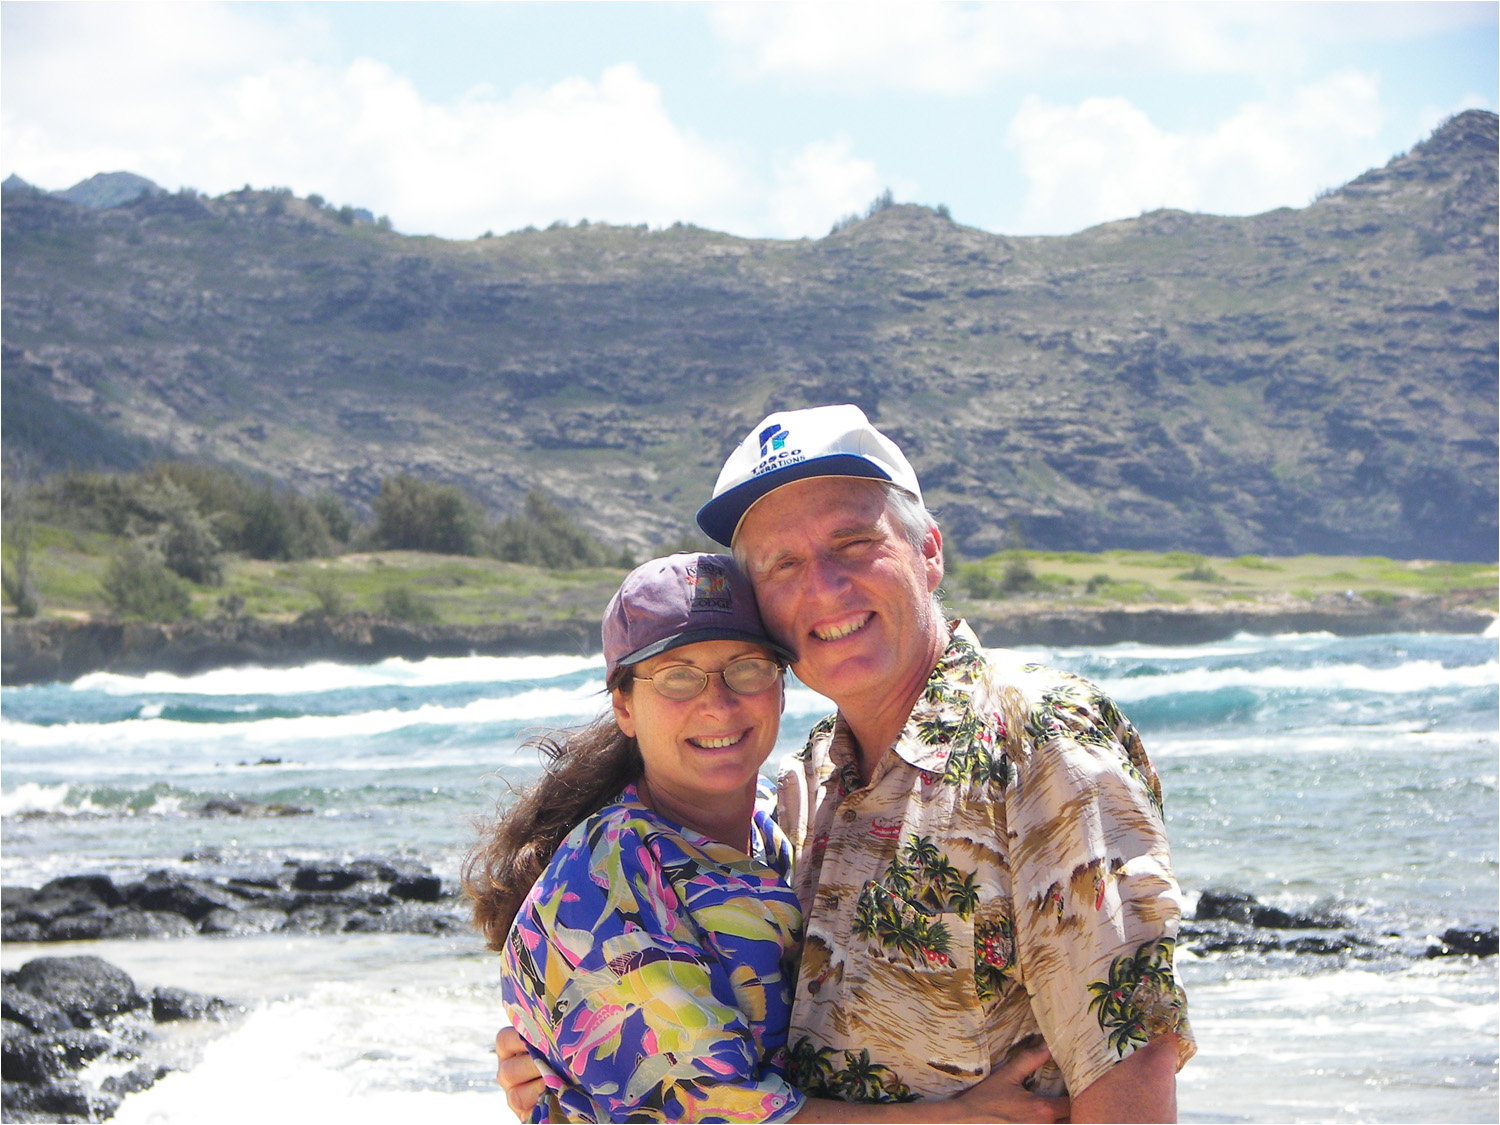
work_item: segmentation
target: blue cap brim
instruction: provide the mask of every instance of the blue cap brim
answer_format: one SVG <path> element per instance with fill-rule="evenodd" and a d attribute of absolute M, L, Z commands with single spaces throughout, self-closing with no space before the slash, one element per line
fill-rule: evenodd
<path fill-rule="evenodd" d="M 857 477 L 890 481 L 891 477 L 878 465 L 866 457 L 855 454 L 840 453 L 810 459 L 772 471 L 744 482 L 712 499 L 700 508 L 696 517 L 697 524 L 712 540 L 725 546 L 731 546 L 734 533 L 745 513 L 759 500 L 771 491 L 795 481 L 825 476 L 838 477 Z"/>

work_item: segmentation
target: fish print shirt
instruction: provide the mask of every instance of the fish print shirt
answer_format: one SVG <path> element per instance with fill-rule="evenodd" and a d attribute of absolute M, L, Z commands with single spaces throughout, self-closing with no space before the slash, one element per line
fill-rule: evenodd
<path fill-rule="evenodd" d="M 785 1077 L 785 1044 L 803 915 L 788 881 L 791 845 L 762 807 L 754 815 L 755 857 L 665 820 L 640 802 L 633 784 L 613 803 L 582 822 L 566 837 L 518 912 L 502 955 L 503 997 L 508 1015 L 541 1070 L 547 1088 L 531 1120 L 780 1122 L 794 1116 L 806 1099 Z"/>
<path fill-rule="evenodd" d="M 952 638 L 898 739 L 861 784 L 854 740 L 839 715 L 823 720 L 779 778 L 779 817 L 798 854 L 793 881 L 808 923 L 791 1027 L 791 1079 L 807 1095 L 882 1102 L 953 1096 L 985 1077 L 1028 1037 L 1042 1035 L 1055 1060 L 1040 1073 L 1039 1093 L 1080 1092 L 1140 1046 L 1165 1033 L 1180 1035 L 1179 1067 L 1195 1051 L 1172 961 L 1182 900 L 1170 866 L 1158 780 L 1133 727 L 1110 700 L 1089 682 L 1000 652 L 982 653 L 969 627 L 956 621 Z"/>

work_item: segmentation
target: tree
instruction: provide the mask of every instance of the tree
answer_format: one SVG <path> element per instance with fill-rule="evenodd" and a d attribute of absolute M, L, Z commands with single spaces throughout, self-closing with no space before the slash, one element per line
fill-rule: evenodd
<path fill-rule="evenodd" d="M 142 543 L 132 541 L 110 560 L 100 584 L 107 602 L 119 615 L 139 617 L 151 621 L 176 621 L 188 616 L 191 606 L 190 594 L 183 582 L 170 570 L 161 555 Z"/>
<path fill-rule="evenodd" d="M 219 585 L 224 581 L 219 557 L 220 543 L 206 519 L 201 515 L 192 495 L 170 479 L 164 479 L 157 487 L 155 496 L 150 498 L 156 509 L 158 529 L 152 538 L 167 567 L 189 581 L 204 585 Z"/>
<path fill-rule="evenodd" d="M 31 566 L 31 548 L 35 531 L 32 498 L 29 485 L 19 480 L 20 471 L 13 474 L 7 473 L 0 495 L 3 499 L 3 539 L 6 550 L 5 564 L 0 573 L 0 586 L 20 618 L 36 617 L 41 606 Z"/>
<path fill-rule="evenodd" d="M 599 542 L 577 525 L 558 503 L 538 489 L 527 494 L 523 515 L 510 517 L 500 522 L 490 534 L 491 553 L 502 560 L 559 569 L 605 565 L 609 560 L 607 551 Z"/>
<path fill-rule="evenodd" d="M 384 479 L 374 505 L 376 521 L 375 539 L 382 547 L 461 555 L 474 555 L 477 541 L 476 519 L 469 501 L 457 486 L 423 481 L 403 473 Z"/>

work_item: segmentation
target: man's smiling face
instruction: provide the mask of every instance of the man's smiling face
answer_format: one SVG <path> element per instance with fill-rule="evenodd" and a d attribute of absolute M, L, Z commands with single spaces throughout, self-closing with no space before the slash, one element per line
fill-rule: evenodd
<path fill-rule="evenodd" d="M 887 508 L 885 487 L 876 482 L 855 478 L 815 477 L 786 485 L 765 496 L 747 512 L 736 535 L 768 630 L 799 654 L 794 670 L 803 683 L 836 701 L 842 709 L 905 698 L 919 690 L 932 670 L 935 639 L 946 632 L 931 595 L 942 578 L 941 539 L 935 528 L 927 533 L 920 550 L 914 548 Z"/>

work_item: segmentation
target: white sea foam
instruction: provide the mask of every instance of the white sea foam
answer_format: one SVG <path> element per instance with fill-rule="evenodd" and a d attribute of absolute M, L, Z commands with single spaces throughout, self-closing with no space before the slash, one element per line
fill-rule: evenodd
<path fill-rule="evenodd" d="M 1360 692 L 1375 694 L 1405 694 L 1500 685 L 1500 662 L 1492 660 L 1485 663 L 1447 667 L 1438 661 L 1417 660 L 1386 668 L 1372 668 L 1358 664 L 1336 664 L 1305 668 L 1286 667 L 1195 669 L 1152 675 L 1102 679 L 1100 684 L 1118 701 L 1125 702 L 1165 696 L 1217 692 L 1234 688 L 1261 692 L 1290 690 L 1305 693 Z"/>
<path fill-rule="evenodd" d="M 396 658 L 369 665 L 318 663 L 292 668 L 245 667 L 219 669 L 186 677 L 158 671 L 138 676 L 103 673 L 86 674 L 71 685 L 74 690 L 126 696 L 148 694 L 222 696 L 315 694 L 347 689 L 395 686 L 426 687 L 468 683 L 520 683 L 544 681 L 604 666 L 603 656 L 436 657 L 413 661 Z"/>
<path fill-rule="evenodd" d="M 50 785 L 27 782 L 0 796 L 0 816 L 9 817 L 27 813 L 74 813 L 85 810 L 81 807 L 65 805 L 71 787 L 66 783 Z"/>
<path fill-rule="evenodd" d="M 604 706 L 597 685 L 588 684 L 571 689 L 541 688 L 502 698 L 476 700 L 458 707 L 428 704 L 409 709 L 384 709 L 352 714 L 265 718 L 217 723 L 205 723 L 156 718 L 137 718 L 111 723 L 72 723 L 40 725 L 0 718 L 0 738 L 10 749 L 68 748 L 96 756 L 112 755 L 129 747 L 175 744 L 201 745 L 230 743 L 257 746 L 359 739 L 419 726 L 480 726 L 551 720 L 564 724 L 588 720 Z"/>

